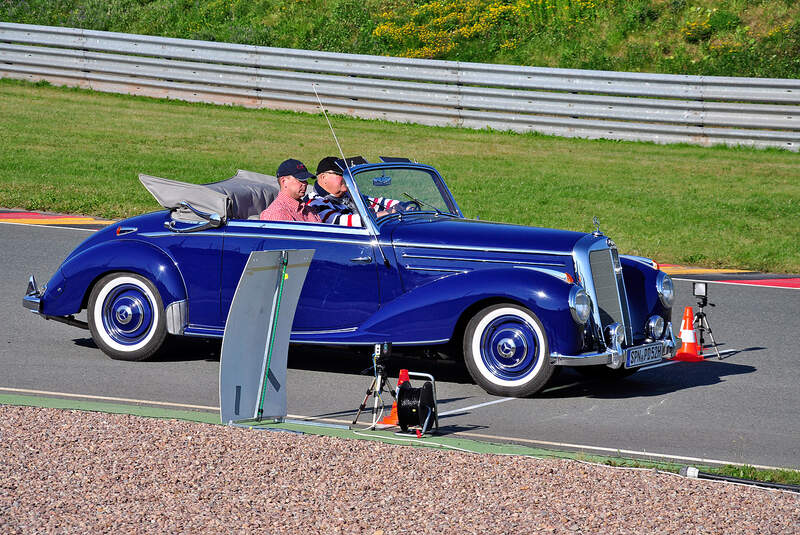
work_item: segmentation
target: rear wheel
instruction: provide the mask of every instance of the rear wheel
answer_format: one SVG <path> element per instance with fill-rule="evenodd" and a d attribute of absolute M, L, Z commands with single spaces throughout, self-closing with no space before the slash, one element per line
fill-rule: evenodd
<path fill-rule="evenodd" d="M 554 367 L 550 362 L 549 346 L 543 325 L 536 315 L 527 308 L 513 304 L 498 304 L 484 308 L 469 321 L 465 330 L 463 345 L 465 362 L 470 374 L 477 384 L 491 394 L 514 397 L 530 396 L 540 390 L 553 375 Z"/>
<path fill-rule="evenodd" d="M 143 277 L 132 273 L 112 273 L 99 280 L 92 289 L 88 304 L 87 317 L 90 331 L 95 342 L 101 350 L 113 359 L 131 361 L 145 360 L 153 355 L 160 349 L 167 335 L 163 303 L 157 290 L 150 281 Z"/>

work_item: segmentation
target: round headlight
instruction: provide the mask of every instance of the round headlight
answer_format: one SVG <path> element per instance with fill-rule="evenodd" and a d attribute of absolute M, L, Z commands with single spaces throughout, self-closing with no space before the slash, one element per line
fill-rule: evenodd
<path fill-rule="evenodd" d="M 647 331 L 650 337 L 654 339 L 660 339 L 664 332 L 664 328 L 665 324 L 663 318 L 657 315 L 654 315 L 649 318 L 647 325 Z"/>
<path fill-rule="evenodd" d="M 663 272 L 659 272 L 657 277 L 656 284 L 659 297 L 663 305 L 667 308 L 671 308 L 674 301 L 674 287 L 673 282 L 670 276 Z"/>
<path fill-rule="evenodd" d="M 585 324 L 590 315 L 591 309 L 590 298 L 584 289 L 577 286 L 573 286 L 570 292 L 569 299 L 569 305 L 574 321 L 579 324 Z"/>

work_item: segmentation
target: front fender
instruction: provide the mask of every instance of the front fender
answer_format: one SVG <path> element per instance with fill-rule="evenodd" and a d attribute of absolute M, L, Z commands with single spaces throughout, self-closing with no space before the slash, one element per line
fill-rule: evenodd
<path fill-rule="evenodd" d="M 580 344 L 579 329 L 573 320 L 569 309 L 568 298 L 572 285 L 546 272 L 533 269 L 508 267 L 478 270 L 448 275 L 412 290 L 383 305 L 359 330 L 375 333 L 386 333 L 386 339 L 399 343 L 408 342 L 441 342 L 452 338 L 459 319 L 476 304 L 504 301 L 521 304 L 534 312 L 543 323 L 551 346 L 551 351 L 575 352 Z"/>
<path fill-rule="evenodd" d="M 664 307 L 659 298 L 656 283 L 659 272 L 655 263 L 649 263 L 643 258 L 621 255 L 620 259 L 623 271 L 624 280 L 635 341 L 639 343 L 647 337 L 645 330 L 647 319 L 653 315 L 659 315 L 664 319 L 665 324 L 671 321 L 671 308 Z"/>
<path fill-rule="evenodd" d="M 67 259 L 49 281 L 46 290 L 41 298 L 41 313 L 50 316 L 64 316 L 77 313 L 82 309 L 94 282 L 107 273 L 124 271 L 136 273 L 150 280 L 158 290 L 165 307 L 173 302 L 186 299 L 187 294 L 184 281 L 173 259 L 162 250 L 148 243 L 136 240 L 119 239 L 100 243 L 88 248 Z"/>

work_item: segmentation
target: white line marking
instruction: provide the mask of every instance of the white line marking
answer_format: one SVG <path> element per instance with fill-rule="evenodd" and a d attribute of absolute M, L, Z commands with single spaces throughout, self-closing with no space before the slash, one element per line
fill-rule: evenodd
<path fill-rule="evenodd" d="M 582 384 L 582 382 L 578 381 L 572 383 L 558 386 L 556 387 L 548 388 L 541 391 L 540 393 L 547 393 L 565 389 Z"/>
<path fill-rule="evenodd" d="M 440 417 L 454 414 L 466 412 L 473 409 L 491 405 L 506 402 L 516 399 L 518 398 L 508 397 L 466 407 L 458 409 L 447 411 L 439 413 Z"/>
<path fill-rule="evenodd" d="M 784 468 L 772 466 L 713 459 L 656 453 L 652 452 L 557 442 L 465 432 L 458 432 L 453 435 L 528 444 L 533 444 L 545 446 L 565 447 L 598 451 L 613 454 L 627 454 L 704 463 L 723 464 L 742 466 L 746 465 L 761 469 L 771 469 L 778 470 Z M 43 394 L 56 396 L 102 400 L 124 401 L 150 405 L 168 406 L 218 411 L 220 407 L 184 404 L 103 396 L 76 394 L 5 387 L 0 387 L 0 391 L 35 394 Z M 317 420 L 339 423 L 351 424 L 350 421 L 298 415 L 286 415 L 290 418 L 312 421 Z M 503 398 L 490 403 L 498 403 L 518 398 Z"/>
<path fill-rule="evenodd" d="M 778 470 L 786 468 L 724 460 L 657 453 L 644 451 L 594 446 L 590 446 L 578 444 L 544 441 L 531 439 L 513 438 L 483 434 L 466 432 L 460 432 L 456 435 L 473 437 L 494 440 L 511 440 L 518 443 L 525 443 L 556 447 L 565 447 L 579 449 L 585 449 L 618 455 L 626 454 L 631 455 L 638 455 L 646 457 L 655 457 L 665 459 L 670 459 L 695 462 L 700 463 L 725 464 L 740 466 L 746 465 L 762 469 L 774 469 Z"/>
<path fill-rule="evenodd" d="M 164 402 L 116 397 L 90 395 L 86 394 L 75 394 L 60 392 L 45 391 L 4 387 L 0 387 L 0 391 L 30 394 L 45 395 L 73 398 L 81 398 L 94 400 L 113 401 L 142 404 L 151 405 L 166 406 L 195 409 L 219 411 L 219 407 L 175 403 L 171 402 Z"/>
<path fill-rule="evenodd" d="M 507 397 L 483 403 L 439 413 L 439 417 L 462 413 L 478 408 L 513 400 L 518 398 Z M 562 385 L 543 390 L 539 393 L 544 393 L 556 391 L 572 387 L 581 384 L 580 382 L 575 382 L 570 384 Z"/>
<path fill-rule="evenodd" d="M 670 360 L 653 365 L 642 367 L 641 370 L 645 370 L 657 368 L 674 364 L 675 364 L 679 361 Z"/>
<path fill-rule="evenodd" d="M 760 284 L 750 284 L 739 282 L 716 281 L 712 280 L 689 279 L 679 278 L 673 278 L 673 280 L 678 280 L 692 282 L 702 282 L 716 284 L 734 285 L 740 287 L 763 288 L 773 288 L 782 289 L 799 290 L 800 288 L 796 287 L 782 286 L 776 286 Z M 771 280 L 769 279 L 742 279 L 743 281 L 752 280 Z M 796 278 L 794 277 L 785 277 L 788 278 Z M 781 279 L 773 279 L 776 280 L 783 280 Z"/>
<path fill-rule="evenodd" d="M 53 225 L 32 224 L 26 223 L 21 223 L 4 221 L 0 221 L 0 224 L 13 225 L 28 226 L 40 228 L 50 228 L 70 230 L 75 230 L 87 232 L 95 232 L 100 229 L 88 229 L 72 227 L 68 227 Z"/>

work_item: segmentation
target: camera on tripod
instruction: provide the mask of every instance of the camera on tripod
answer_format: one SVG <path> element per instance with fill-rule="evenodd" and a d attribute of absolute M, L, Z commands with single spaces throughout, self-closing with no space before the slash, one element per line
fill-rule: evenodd
<path fill-rule="evenodd" d="M 716 305 L 708 301 L 708 284 L 705 282 L 693 282 L 693 295 L 697 298 L 699 311 L 694 316 L 693 324 L 698 330 L 700 341 L 700 351 L 704 350 L 704 333 L 707 331 L 711 340 L 718 359 L 722 358 L 718 349 L 717 344 L 714 339 L 712 331 L 706 315 L 703 309 L 705 306 L 715 307 Z"/>

